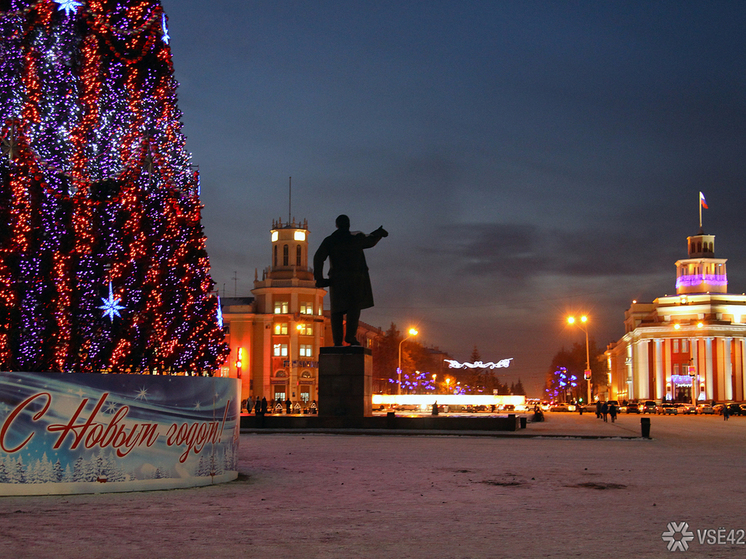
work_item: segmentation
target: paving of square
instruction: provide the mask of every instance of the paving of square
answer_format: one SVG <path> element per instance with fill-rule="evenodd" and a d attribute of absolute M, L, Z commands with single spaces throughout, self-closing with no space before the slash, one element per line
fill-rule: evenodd
<path fill-rule="evenodd" d="M 551 413 L 544 423 L 529 424 L 527 429 L 498 436 L 474 436 L 467 434 L 398 436 L 376 434 L 246 433 L 240 436 L 240 479 L 228 484 L 184 490 L 96 495 L 0 498 L 0 557 L 25 558 L 260 558 L 399 558 L 670 557 L 746 557 L 746 545 L 738 543 L 739 530 L 746 530 L 746 417 L 694 416 L 652 416 L 651 441 L 640 438 L 640 415 L 621 415 L 615 423 L 605 423 L 593 414 L 578 415 Z M 674 540 L 681 539 L 683 521 L 694 536 L 684 553 L 669 550 L 662 536 L 676 522 Z"/>

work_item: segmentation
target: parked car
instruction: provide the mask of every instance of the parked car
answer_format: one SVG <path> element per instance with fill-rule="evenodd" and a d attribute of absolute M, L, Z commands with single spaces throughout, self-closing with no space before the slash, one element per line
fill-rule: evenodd
<path fill-rule="evenodd" d="M 677 407 L 673 404 L 667 403 L 662 403 L 658 408 L 657 412 L 660 416 L 662 414 L 669 415 L 677 415 L 678 413 Z"/>
<path fill-rule="evenodd" d="M 549 410 L 551 412 L 569 412 L 568 405 L 564 403 L 558 403 L 560 404 L 555 404 L 550 407 Z"/>
<path fill-rule="evenodd" d="M 649 400 L 643 403 L 641 407 L 641 413 L 646 414 L 653 414 L 657 413 L 657 405 L 655 401 Z"/>
<path fill-rule="evenodd" d="M 628 414 L 633 413 L 640 414 L 640 408 L 638 404 L 636 403 L 629 403 L 626 407 L 626 413 Z"/>
<path fill-rule="evenodd" d="M 740 405 L 735 403 L 730 403 L 732 404 L 727 404 L 726 407 L 728 409 L 729 415 L 737 415 L 739 416 L 744 414 Z"/>
<path fill-rule="evenodd" d="M 714 413 L 713 407 L 708 404 L 701 404 L 697 406 L 697 410 L 698 414 L 705 414 L 710 415 Z"/>
<path fill-rule="evenodd" d="M 718 403 L 712 406 L 713 413 L 718 415 L 722 415 L 725 404 Z"/>
<path fill-rule="evenodd" d="M 746 403 L 742 403 L 744 404 L 740 404 L 739 406 L 741 410 L 741 415 L 746 415 Z"/>
<path fill-rule="evenodd" d="M 678 407 L 678 413 L 687 415 L 692 414 L 696 415 L 697 413 L 697 409 L 694 405 L 690 404 L 680 404 L 676 407 Z"/>

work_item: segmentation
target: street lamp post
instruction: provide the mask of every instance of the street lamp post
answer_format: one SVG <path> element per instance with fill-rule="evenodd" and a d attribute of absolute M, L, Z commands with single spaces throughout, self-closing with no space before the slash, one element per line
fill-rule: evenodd
<path fill-rule="evenodd" d="M 397 395 L 401 395 L 401 378 L 402 370 L 401 366 L 402 354 L 402 344 L 407 340 L 412 337 L 417 335 L 418 331 L 414 328 L 410 328 L 408 332 L 410 335 L 400 341 L 399 345 L 398 360 L 398 386 Z"/>
<path fill-rule="evenodd" d="M 588 316 L 584 315 L 580 317 L 580 323 L 576 324 L 585 332 L 586 350 L 586 369 L 584 372 L 584 377 L 586 378 L 587 386 L 587 403 L 590 404 L 591 400 L 591 372 L 589 354 L 589 343 L 588 330 L 586 324 L 588 320 Z M 567 319 L 569 324 L 573 325 L 576 321 L 575 317 L 572 316 Z"/>

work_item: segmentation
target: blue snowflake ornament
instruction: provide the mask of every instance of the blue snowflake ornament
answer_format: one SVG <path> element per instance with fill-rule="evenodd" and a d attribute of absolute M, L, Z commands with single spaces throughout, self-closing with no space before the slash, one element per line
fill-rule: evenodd
<path fill-rule="evenodd" d="M 64 10 L 69 18 L 71 13 L 75 13 L 78 8 L 82 6 L 82 3 L 76 0 L 54 0 L 59 6 L 58 11 Z"/>
<path fill-rule="evenodd" d="M 118 303 L 122 300 L 118 297 L 115 298 L 113 294 L 113 289 L 111 281 L 109 283 L 109 298 L 102 298 L 103 305 L 98 308 L 104 311 L 103 316 L 105 317 L 108 315 L 113 323 L 114 316 L 121 317 L 120 313 L 119 311 L 125 308 Z"/>
<path fill-rule="evenodd" d="M 164 43 L 168 45 L 170 40 L 170 36 L 168 32 L 167 21 L 166 16 L 164 13 L 162 16 L 162 33 L 163 31 L 162 39 Z"/>
<path fill-rule="evenodd" d="M 224 325 L 222 309 L 221 308 L 220 298 L 218 295 L 217 314 L 217 321 L 218 327 L 222 329 Z"/>

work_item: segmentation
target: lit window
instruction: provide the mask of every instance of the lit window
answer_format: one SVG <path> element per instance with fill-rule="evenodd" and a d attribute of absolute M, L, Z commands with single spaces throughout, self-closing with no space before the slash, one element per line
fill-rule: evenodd
<path fill-rule="evenodd" d="M 274 306 L 274 313 L 277 314 L 288 314 L 289 310 L 289 303 L 286 301 L 275 301 Z"/>
<path fill-rule="evenodd" d="M 308 336 L 313 335 L 313 325 L 311 324 L 299 324 L 298 326 L 298 330 L 301 336 L 302 335 L 306 335 Z"/>
<path fill-rule="evenodd" d="M 272 231 L 271 236 L 271 241 L 273 242 L 275 242 L 279 239 L 279 235 L 278 231 Z"/>
<path fill-rule="evenodd" d="M 306 237 L 306 235 L 305 231 L 301 231 L 297 230 L 294 233 L 294 240 L 299 241 L 305 241 Z"/>
<path fill-rule="evenodd" d="M 287 335 L 288 333 L 288 324 L 286 323 L 276 323 L 274 326 L 274 334 L 277 335 Z"/>
<path fill-rule="evenodd" d="M 311 344 L 301 344 L 300 347 L 300 357 L 312 357 L 313 353 L 313 345 Z"/>
<path fill-rule="evenodd" d="M 313 303 L 303 302 L 300 305 L 300 313 L 303 314 L 313 314 Z"/>
<path fill-rule="evenodd" d="M 684 352 L 688 352 L 688 341 L 687 339 L 683 339 L 682 341 L 681 339 L 681 351 Z"/>
<path fill-rule="evenodd" d="M 678 339 L 674 339 L 673 342 L 673 353 L 679 353 L 679 341 Z"/>
<path fill-rule="evenodd" d="M 276 357 L 287 357 L 288 355 L 288 345 L 286 344 L 274 344 L 273 347 L 273 355 Z"/>

